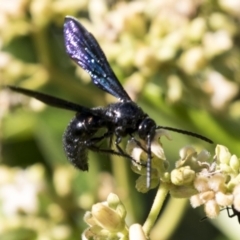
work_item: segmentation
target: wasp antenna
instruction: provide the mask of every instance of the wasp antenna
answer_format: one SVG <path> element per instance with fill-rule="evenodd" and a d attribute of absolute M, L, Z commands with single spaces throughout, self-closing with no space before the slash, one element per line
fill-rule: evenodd
<path fill-rule="evenodd" d="M 180 133 L 186 135 L 192 136 L 196 138 L 198 138 L 209 143 L 213 144 L 214 142 L 210 139 L 206 137 L 199 134 L 188 131 L 175 128 L 163 126 L 158 126 L 157 129 L 165 129 L 171 131 Z"/>

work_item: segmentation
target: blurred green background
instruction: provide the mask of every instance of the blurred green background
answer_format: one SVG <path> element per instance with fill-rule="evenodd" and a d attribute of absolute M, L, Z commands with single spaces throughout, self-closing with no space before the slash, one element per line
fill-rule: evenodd
<path fill-rule="evenodd" d="M 239 87 L 240 83 L 240 1 L 216 0 L 209 1 L 173 0 L 120 1 L 108 0 L 0 0 L 0 86 L 11 84 L 43 92 L 78 103 L 86 107 L 104 106 L 117 100 L 93 86 L 88 75 L 71 61 L 65 53 L 62 30 L 65 15 L 77 17 L 88 30 L 93 33 L 100 44 L 117 76 L 130 96 L 160 125 L 184 129 L 199 133 L 212 139 L 215 143 L 227 146 L 232 153 L 240 157 L 239 137 L 240 125 L 239 121 L 240 115 Z M 73 239 L 80 239 L 80 235 L 87 226 L 83 221 L 83 215 L 96 202 L 105 201 L 109 192 L 116 192 L 128 210 L 127 220 L 130 224 L 136 222 L 143 223 L 150 209 L 155 191 L 144 194 L 138 193 L 134 187 L 137 177 L 130 169 L 130 162 L 125 159 L 93 153 L 89 153 L 90 172 L 79 172 L 68 163 L 62 147 L 62 134 L 75 113 L 46 106 L 37 101 L 1 88 L 0 96 L 1 141 L 0 190 L 0 239 L 54 239 L 58 240 Z M 219 219 L 199 221 L 205 215 L 201 209 L 190 209 L 188 202 L 186 210 L 167 239 L 238 239 L 240 228 L 236 218 L 220 220 L 227 214 L 223 210 Z M 165 153 L 173 168 L 181 147 L 190 144 L 200 149 L 205 148 L 214 156 L 214 147 L 197 139 L 171 132 L 173 141 L 163 140 Z M 164 229 L 159 229 L 159 240 Z M 176 203 L 172 209 L 173 213 L 178 206 Z"/>

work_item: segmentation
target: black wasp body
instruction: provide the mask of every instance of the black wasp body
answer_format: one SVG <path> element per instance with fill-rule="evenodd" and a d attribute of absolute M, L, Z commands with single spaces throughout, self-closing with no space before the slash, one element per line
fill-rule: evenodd
<path fill-rule="evenodd" d="M 88 149 L 93 151 L 102 152 L 124 156 L 128 158 L 132 158 L 125 154 L 122 150 L 118 144 L 121 142 L 121 138 L 132 134 L 138 130 L 139 126 L 139 122 L 146 118 L 146 114 L 132 101 L 127 101 L 129 102 L 111 104 L 105 108 L 95 108 L 91 109 L 94 113 L 77 113 L 75 117 L 72 119 L 67 128 L 64 135 L 63 140 L 65 151 L 68 157 L 72 164 L 83 171 L 88 170 L 87 151 Z M 105 149 L 99 148 L 96 144 L 103 139 L 108 137 L 111 139 L 115 135 L 116 137 L 115 142 L 119 152 L 117 152 L 111 149 Z M 101 128 L 108 129 L 102 136 L 98 137 L 94 137 L 95 135 Z M 136 118 L 132 119 L 134 115 Z M 141 132 L 141 126 L 140 129 Z"/>
<path fill-rule="evenodd" d="M 41 93 L 13 86 L 8 86 L 10 89 L 35 98 L 49 105 L 69 110 L 77 111 L 76 115 L 72 120 L 68 126 L 63 137 L 64 148 L 69 161 L 78 168 L 84 171 L 88 169 L 87 152 L 88 150 L 118 155 L 133 160 L 130 156 L 123 151 L 119 145 L 123 137 L 128 136 L 136 141 L 137 145 L 141 144 L 134 138 L 134 134 L 138 134 L 139 138 L 145 141 L 147 147 L 140 146 L 146 153 L 148 157 L 147 164 L 147 186 L 150 186 L 151 162 L 151 143 L 155 135 L 156 129 L 162 128 L 196 137 L 211 143 L 212 141 L 205 137 L 194 133 L 169 127 L 157 126 L 154 120 L 149 117 L 136 103 L 132 101 L 116 77 L 99 45 L 92 34 L 87 31 L 75 18 L 67 16 L 64 23 L 64 35 L 66 51 L 69 56 L 81 67 L 89 73 L 94 84 L 101 89 L 118 98 L 119 102 L 111 104 L 104 108 L 99 107 L 90 109 L 83 106 Z M 116 151 L 111 148 L 104 149 L 98 146 L 98 142 L 109 137 L 110 145 L 115 138 Z M 96 135 L 101 129 L 105 130 L 102 135 Z"/>

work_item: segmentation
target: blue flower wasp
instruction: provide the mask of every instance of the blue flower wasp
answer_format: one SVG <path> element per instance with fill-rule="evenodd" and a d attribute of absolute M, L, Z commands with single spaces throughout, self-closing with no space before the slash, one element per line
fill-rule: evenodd
<path fill-rule="evenodd" d="M 207 142 L 212 143 L 210 139 L 196 133 L 170 127 L 158 126 L 153 119 L 148 116 L 136 103 L 132 101 L 112 70 L 105 55 L 93 35 L 89 32 L 73 17 L 67 16 L 64 23 L 64 35 L 66 52 L 75 62 L 89 74 L 93 83 L 99 88 L 120 100 L 105 107 L 88 108 L 62 99 L 38 92 L 14 86 L 7 86 L 9 89 L 37 99 L 44 103 L 54 107 L 75 111 L 76 114 L 69 124 L 63 136 L 63 144 L 68 160 L 77 168 L 83 171 L 88 170 L 88 150 L 103 153 L 114 154 L 134 161 L 135 160 L 121 149 L 120 144 L 123 138 L 127 136 L 135 140 L 138 145 L 147 153 L 147 161 L 146 165 L 147 173 L 147 187 L 150 187 L 151 175 L 151 162 L 152 156 L 151 147 L 151 143 L 155 135 L 156 129 L 164 129 L 199 138 Z M 103 149 L 97 145 L 107 137 L 110 141 L 110 145 L 109 149 Z M 138 133 L 138 137 L 146 142 L 146 148 L 142 147 L 139 141 L 133 135 Z M 106 129 L 105 133 L 101 136 L 95 136 L 100 129 Z M 116 150 L 111 149 L 112 140 L 115 139 Z"/>

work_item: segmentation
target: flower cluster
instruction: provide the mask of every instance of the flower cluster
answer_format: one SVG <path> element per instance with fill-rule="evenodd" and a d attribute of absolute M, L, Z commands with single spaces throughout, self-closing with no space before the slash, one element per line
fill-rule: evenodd
<path fill-rule="evenodd" d="M 194 187 L 193 183 L 196 177 L 197 173 L 198 173 L 204 169 L 210 169 L 209 156 L 211 155 L 206 150 L 202 150 L 199 154 L 192 146 L 184 146 L 180 151 L 180 159 L 176 162 L 175 167 L 176 168 L 171 171 L 170 176 L 171 184 L 170 189 L 170 193 L 172 197 L 181 198 L 187 198 L 191 196 L 196 193 L 196 189 Z"/>
<path fill-rule="evenodd" d="M 124 240 L 130 239 L 134 239 L 145 240 L 145 237 L 140 225 L 136 224 L 132 225 L 129 230 L 125 222 L 126 210 L 124 206 L 119 199 L 117 195 L 111 193 L 108 197 L 106 202 L 99 203 L 92 205 L 92 212 L 86 212 L 84 219 L 89 226 L 82 235 L 82 240 L 93 239 L 97 239 L 102 240 L 106 239 L 113 240 Z"/>
<path fill-rule="evenodd" d="M 88 239 L 93 238 L 96 236 L 101 237 L 98 239 L 125 239 L 124 237 L 128 231 L 125 223 L 126 211 L 123 205 L 120 201 L 117 195 L 111 193 L 108 197 L 106 202 L 99 203 L 92 205 L 92 212 L 86 212 L 84 219 L 85 221 L 90 227 L 85 230 L 83 234 L 83 239 Z"/>
<path fill-rule="evenodd" d="M 146 176 L 147 172 L 146 165 L 147 158 L 146 149 L 147 147 L 146 142 L 138 138 L 137 141 L 134 139 L 129 140 L 127 146 L 126 151 L 135 161 L 132 162 L 132 170 L 137 173 L 141 175 L 138 179 L 136 183 L 136 187 L 138 191 L 143 192 L 147 192 L 151 188 L 155 188 L 159 183 L 160 179 L 166 178 L 165 174 L 168 167 L 168 163 L 166 159 L 162 145 L 159 140 L 161 136 L 165 136 L 169 141 L 171 138 L 169 134 L 166 130 L 162 129 L 157 129 L 155 135 L 151 145 L 151 150 L 153 157 L 151 160 L 151 184 L 149 189 L 146 185 Z"/>
<path fill-rule="evenodd" d="M 203 204 L 204 204 L 204 209 L 206 214 L 208 218 L 213 218 L 217 217 L 220 211 L 221 207 L 226 207 L 232 204 L 233 199 L 233 195 L 232 194 L 227 192 L 227 188 L 225 182 L 226 182 L 226 178 L 223 173 L 218 173 L 208 176 L 203 174 L 199 174 L 196 178 L 194 182 L 194 185 L 198 192 L 199 193 L 195 195 L 190 198 L 191 205 L 195 208 Z"/>
<path fill-rule="evenodd" d="M 172 197 L 181 198 L 190 198 L 191 205 L 195 208 L 203 204 L 207 217 L 212 218 L 217 217 L 221 209 L 233 205 L 235 210 L 240 211 L 240 160 L 235 155 L 231 155 L 226 147 L 219 145 L 216 148 L 216 153 L 212 161 L 210 161 L 210 153 L 203 149 L 199 154 L 192 146 L 186 146 L 180 150 L 180 159 L 175 163 L 175 168 L 170 171 L 167 170 L 168 164 L 161 144 L 157 140 L 163 135 L 170 139 L 170 138 L 167 132 L 162 130 L 158 130 L 152 144 L 152 152 L 154 156 L 152 159 L 151 180 L 151 188 L 155 187 L 160 183 L 168 183 L 169 191 Z M 143 164 L 147 157 L 146 153 L 141 145 L 145 147 L 147 144 L 142 141 L 136 142 L 135 140 L 131 140 L 128 144 L 127 150 L 136 161 L 133 164 L 132 169 L 137 173 L 141 175 L 137 181 L 136 188 L 137 186 L 138 191 L 145 192 L 149 190 L 146 186 L 146 168 Z"/>
<path fill-rule="evenodd" d="M 194 187 L 197 189 L 198 193 L 190 198 L 190 201 L 193 207 L 197 207 L 201 205 L 204 205 L 205 212 L 208 218 L 213 218 L 217 217 L 221 209 L 231 205 L 238 211 L 240 211 L 240 174 L 239 176 L 240 168 L 240 160 L 235 155 L 231 155 L 227 148 L 223 146 L 219 145 L 216 148 L 216 154 L 214 158 L 213 167 L 212 169 L 205 169 L 198 173 L 194 181 Z"/>
<path fill-rule="evenodd" d="M 37 165 L 32 166 L 25 170 L 19 168 L 11 169 L 9 167 L 1 165 L 0 170 L 0 174 L 1 178 L 0 185 L 0 191 L 1 211 L 1 215 L 8 217 L 15 218 L 19 212 L 27 214 L 36 214 L 38 210 L 38 196 L 42 191 L 44 189 L 44 185 L 42 180 L 44 177 L 44 170 L 41 165 Z"/>

